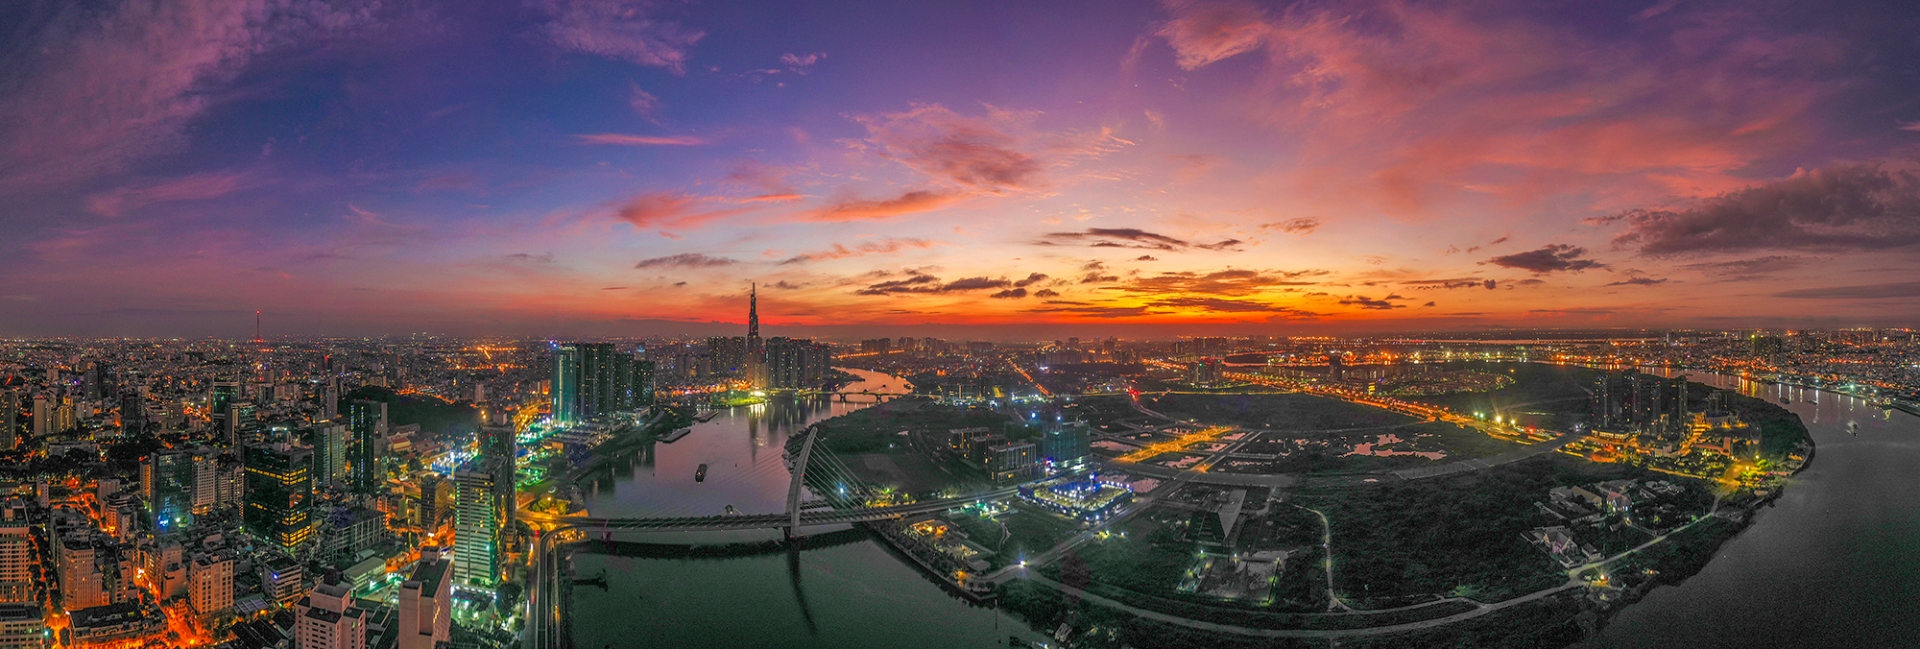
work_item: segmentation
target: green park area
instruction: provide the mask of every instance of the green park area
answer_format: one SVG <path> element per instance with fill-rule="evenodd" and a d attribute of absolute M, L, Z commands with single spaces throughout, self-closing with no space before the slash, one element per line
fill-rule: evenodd
<path fill-rule="evenodd" d="M 943 442 L 948 430 L 987 426 L 997 432 L 1003 432 L 1011 438 L 1027 438 L 1035 434 L 1031 429 L 1013 423 L 1005 416 L 986 408 L 942 405 L 929 398 L 908 397 L 861 409 L 822 421 L 818 425 L 822 444 L 837 454 L 881 452 L 903 452 L 908 449 L 910 433 L 929 434 Z"/>
<path fill-rule="evenodd" d="M 966 533 L 969 541 L 995 553 L 985 558 L 995 568 L 1016 564 L 1025 559 L 1046 552 L 1082 529 L 1078 522 L 1022 503 L 1013 503 L 1010 509 L 996 511 L 990 514 L 974 508 L 967 508 L 962 515 L 949 516 L 949 520 L 958 528 Z"/>

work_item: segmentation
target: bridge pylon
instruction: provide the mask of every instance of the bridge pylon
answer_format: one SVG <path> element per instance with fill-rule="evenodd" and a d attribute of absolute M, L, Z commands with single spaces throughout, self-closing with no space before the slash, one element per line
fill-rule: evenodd
<path fill-rule="evenodd" d="M 794 533 L 800 526 L 800 510 L 801 495 L 804 484 L 804 477 L 808 466 L 810 455 L 819 436 L 816 427 L 809 426 L 803 433 L 805 438 L 791 470 L 791 479 L 787 503 L 788 525 L 782 528 L 785 539 L 790 542 L 794 539 Z"/>

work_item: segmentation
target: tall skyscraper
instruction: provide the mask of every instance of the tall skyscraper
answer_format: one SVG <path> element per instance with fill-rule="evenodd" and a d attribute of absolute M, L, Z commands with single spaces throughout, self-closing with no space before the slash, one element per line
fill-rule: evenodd
<path fill-rule="evenodd" d="M 348 477 L 348 451 L 351 434 L 348 425 L 329 422 L 324 422 L 312 427 L 314 468 L 313 478 L 316 490 L 320 491 L 335 488 L 345 483 Z"/>
<path fill-rule="evenodd" d="M 484 470 L 468 469 L 455 472 L 455 529 L 453 574 L 456 584 L 475 588 L 490 589 L 497 585 L 503 551 L 502 540 L 503 505 L 494 473 Z"/>
<path fill-rule="evenodd" d="M 10 450 L 18 445 L 20 429 L 20 401 L 18 393 L 11 390 L 0 390 L 0 450 Z"/>
<path fill-rule="evenodd" d="M 349 404 L 346 416 L 350 437 L 347 443 L 348 470 L 350 486 L 355 493 L 366 494 L 378 494 L 384 490 L 387 474 L 387 451 L 388 412 L 386 403 L 372 400 L 356 400 Z"/>
<path fill-rule="evenodd" d="M 653 364 L 633 354 L 619 351 L 612 343 L 575 343 L 558 344 L 553 350 L 552 377 L 550 386 L 551 410 L 554 421 L 562 423 L 575 423 L 587 421 L 599 416 L 641 408 L 652 404 Z"/>
<path fill-rule="evenodd" d="M 176 450 L 162 450 L 150 454 L 141 468 L 141 495 L 146 501 L 149 529 L 160 535 L 175 533 L 192 525 L 192 512 L 196 480 L 193 454 Z"/>
<path fill-rule="evenodd" d="M 145 405 L 145 400 L 136 390 L 128 390 L 120 395 L 120 413 L 123 435 L 134 436 L 145 432 L 149 420 Z"/>
<path fill-rule="evenodd" d="M 441 557 L 441 548 L 424 546 L 421 550 L 421 558 L 407 580 L 401 583 L 398 606 L 399 612 L 397 649 L 433 649 L 450 638 L 451 587 L 450 562 Z"/>
<path fill-rule="evenodd" d="M 769 382 L 766 373 L 766 351 L 760 335 L 757 308 L 757 284 L 751 284 L 750 289 L 750 298 L 746 347 L 746 376 L 750 384 L 757 386 L 764 386 Z"/>
<path fill-rule="evenodd" d="M 312 533 L 311 514 L 313 496 L 311 474 L 312 461 L 310 449 L 282 443 L 271 445 L 257 445 L 248 448 L 245 458 L 246 471 L 244 524 L 247 530 L 257 537 L 289 551 L 306 542 Z"/>
<path fill-rule="evenodd" d="M 33 396 L 31 413 L 33 426 L 32 433 L 34 437 L 42 437 L 53 433 L 53 416 L 51 400 L 44 394 L 37 394 Z"/>
<path fill-rule="evenodd" d="M 237 422 L 233 408 L 239 400 L 239 383 L 223 381 L 213 383 L 208 402 L 208 414 L 213 425 L 215 437 L 232 446 L 237 447 Z"/>

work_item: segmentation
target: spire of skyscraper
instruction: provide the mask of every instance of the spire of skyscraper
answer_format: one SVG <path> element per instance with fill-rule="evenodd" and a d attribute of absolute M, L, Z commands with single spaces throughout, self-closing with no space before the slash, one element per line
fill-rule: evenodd
<path fill-rule="evenodd" d="M 748 338 L 759 338 L 759 323 L 757 313 L 757 283 L 750 284 L 750 305 L 748 319 Z"/>

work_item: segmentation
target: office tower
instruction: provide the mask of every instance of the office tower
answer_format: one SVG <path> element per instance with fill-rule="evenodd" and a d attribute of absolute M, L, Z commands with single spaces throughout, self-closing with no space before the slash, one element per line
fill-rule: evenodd
<path fill-rule="evenodd" d="M 764 344 L 760 335 L 757 311 L 757 285 L 750 285 L 750 301 L 748 319 L 748 330 L 746 340 L 746 374 L 750 384 L 757 386 L 764 385 L 767 379 L 765 375 L 766 369 Z"/>
<path fill-rule="evenodd" d="M 11 506 L 4 511 L 5 520 L 0 520 L 0 602 L 36 602 L 34 583 L 36 568 L 39 563 L 30 529 L 24 517 L 19 515 Z"/>
<path fill-rule="evenodd" d="M 192 525 L 192 513 L 196 480 L 193 454 L 182 451 L 161 450 L 151 454 L 141 468 L 141 494 L 147 503 L 148 528 L 161 535 L 174 533 Z"/>
<path fill-rule="evenodd" d="M 120 402 L 120 413 L 123 435 L 133 436 L 145 433 L 148 423 L 148 417 L 145 405 L 145 400 L 137 391 L 129 390 L 121 395 Z"/>
<path fill-rule="evenodd" d="M 20 429 L 20 399 L 18 393 L 11 390 L 2 390 L 0 394 L 0 450 L 10 450 L 18 445 Z"/>
<path fill-rule="evenodd" d="M 189 604 L 195 613 L 204 617 L 232 608 L 234 597 L 234 560 L 222 554 L 203 554 L 196 554 L 188 566 Z"/>
<path fill-rule="evenodd" d="M 51 402 L 46 394 L 35 394 L 32 400 L 32 435 L 37 438 L 52 434 L 53 415 Z"/>
<path fill-rule="evenodd" d="M 238 401 L 240 387 L 237 382 L 214 382 L 208 401 L 208 413 L 213 426 L 214 436 L 231 446 L 237 446 L 236 441 L 238 424 L 233 408 Z"/>
<path fill-rule="evenodd" d="M 464 586 L 492 589 L 497 583 L 501 565 L 503 506 L 495 476 L 490 471 L 469 469 L 455 472 L 455 532 L 453 572 L 455 582 Z"/>
<path fill-rule="evenodd" d="M 347 455 L 349 447 L 350 430 L 347 425 L 328 422 L 324 422 L 312 427 L 314 467 L 313 478 L 317 492 L 332 489 L 344 484 L 348 476 L 348 464 Z"/>
<path fill-rule="evenodd" d="M 350 437 L 347 446 L 349 485 L 356 494 L 379 494 L 385 489 L 387 475 L 387 404 L 379 401 L 365 400 L 356 400 L 349 404 L 346 416 Z"/>
<path fill-rule="evenodd" d="M 318 585 L 295 605 L 296 618 L 294 637 L 296 649 L 364 649 L 367 645 L 368 613 L 354 606 L 349 585 L 338 583 L 324 583 Z"/>
<path fill-rule="evenodd" d="M 243 507 L 246 484 L 246 471 L 239 455 L 233 452 L 222 452 L 215 458 L 215 508 Z"/>
<path fill-rule="evenodd" d="M 451 587 L 450 562 L 440 557 L 441 549 L 436 547 L 422 547 L 421 558 L 408 578 L 400 587 L 397 649 L 436 649 L 439 643 L 448 642 L 450 638 Z"/>
<path fill-rule="evenodd" d="M 256 537 L 290 551 L 304 543 L 312 533 L 311 517 L 312 495 L 310 450 L 282 443 L 271 445 L 257 445 L 248 448 L 245 458 L 245 511 L 243 517 L 245 528 Z"/>
<path fill-rule="evenodd" d="M 551 419 L 557 423 L 571 423 L 580 420 L 579 406 L 580 398 L 580 348 L 571 344 L 555 346 L 552 351 L 552 376 L 549 389 L 551 404 Z"/>

